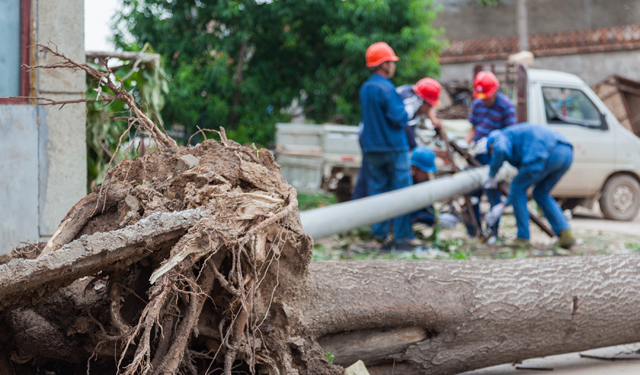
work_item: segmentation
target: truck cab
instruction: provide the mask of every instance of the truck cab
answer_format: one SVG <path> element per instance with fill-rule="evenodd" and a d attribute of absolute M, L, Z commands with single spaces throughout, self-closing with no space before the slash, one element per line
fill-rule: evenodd
<path fill-rule="evenodd" d="M 552 191 L 552 195 L 562 203 L 565 208 L 572 208 L 577 205 L 592 206 L 595 199 L 599 199 L 601 210 L 606 218 L 616 220 L 632 220 L 637 214 L 640 207 L 640 139 L 620 124 L 613 114 L 587 84 L 575 75 L 555 71 L 531 69 L 527 71 L 527 118 L 529 122 L 548 126 L 562 134 L 574 145 L 574 161 L 571 168 Z"/>

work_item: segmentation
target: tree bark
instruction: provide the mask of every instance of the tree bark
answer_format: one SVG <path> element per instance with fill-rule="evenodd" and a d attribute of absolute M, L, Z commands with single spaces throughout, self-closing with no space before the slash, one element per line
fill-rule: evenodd
<path fill-rule="evenodd" d="M 484 261 L 422 261 L 324 262 L 311 264 L 307 297 L 303 302 L 305 314 L 305 330 L 317 338 L 322 347 L 335 355 L 335 363 L 346 366 L 361 358 L 369 366 L 371 374 L 452 374 L 493 365 L 538 357 L 640 341 L 640 257 L 633 255 L 606 256 L 548 258 Z"/>
<path fill-rule="evenodd" d="M 0 264 L 0 311 L 6 307 L 22 303 L 48 295 L 80 278 L 112 269 L 116 265 L 131 264 L 149 255 L 149 248 L 159 248 L 167 244 L 171 245 L 186 233 L 188 229 L 202 219 L 212 215 L 208 210 L 194 209 L 173 213 L 156 213 L 134 225 L 107 233 L 98 233 L 73 241 L 59 250 L 48 253 L 40 257 L 37 262 L 26 259 L 16 259 L 7 264 Z"/>

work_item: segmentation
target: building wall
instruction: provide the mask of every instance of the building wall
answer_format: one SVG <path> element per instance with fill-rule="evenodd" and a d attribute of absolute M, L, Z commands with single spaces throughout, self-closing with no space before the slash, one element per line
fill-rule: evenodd
<path fill-rule="evenodd" d="M 536 34 L 547 33 L 636 24 L 640 21 L 640 0 L 527 0 L 529 34 Z M 494 7 L 483 8 L 476 0 L 434 0 L 434 4 L 441 7 L 442 11 L 434 21 L 434 26 L 445 28 L 445 37 L 449 40 L 455 40 L 478 39 L 516 36 L 516 0 L 502 0 L 500 4 Z"/>
<path fill-rule="evenodd" d="M 0 224 L 0 254 L 8 252 L 21 242 L 47 240 L 53 233 L 70 208 L 86 194 L 86 137 L 85 129 L 86 117 L 84 104 L 79 103 L 58 107 L 39 107 L 31 105 L 0 105 L 0 149 L 11 151 L 11 158 L 0 163 L 0 195 L 0 209 L 8 220 Z M 84 0 L 31 0 L 31 44 L 52 42 L 58 50 L 77 62 L 85 62 L 84 37 Z M 83 98 L 85 90 L 85 73 L 62 70 L 37 70 L 30 77 L 31 95 L 58 100 Z M 50 64 L 60 61 L 52 55 L 31 50 L 31 64 Z"/>
<path fill-rule="evenodd" d="M 41 128 L 41 151 L 47 163 L 41 164 L 39 200 L 40 204 L 39 219 L 39 235 L 44 237 L 53 235 L 63 217 L 76 202 L 86 195 L 87 172 L 86 167 L 86 111 L 84 103 L 67 105 L 63 108 L 53 107 L 46 107 L 46 125 Z M 40 43 L 52 42 L 57 45 L 59 51 L 76 62 L 84 62 L 86 58 L 84 44 L 84 0 L 36 0 L 37 12 L 36 35 Z M 84 72 L 75 72 L 68 70 L 38 70 L 37 75 L 37 95 L 57 100 L 83 99 L 86 86 Z M 37 53 L 37 64 L 50 64 L 60 60 L 49 54 Z"/>
<path fill-rule="evenodd" d="M 530 68 L 556 70 L 575 74 L 581 78 L 588 84 L 592 86 L 614 73 L 631 79 L 640 81 L 640 50 L 632 50 L 630 51 L 625 51 L 564 55 L 540 57 L 536 57 L 534 65 Z M 479 63 L 473 62 L 468 63 L 450 64 L 445 64 L 441 65 L 441 77 L 439 78 L 442 82 L 472 80 L 473 76 L 473 67 Z M 487 65 L 493 62 L 487 61 L 482 64 Z M 504 61 L 494 61 L 494 63 L 504 63 Z"/>

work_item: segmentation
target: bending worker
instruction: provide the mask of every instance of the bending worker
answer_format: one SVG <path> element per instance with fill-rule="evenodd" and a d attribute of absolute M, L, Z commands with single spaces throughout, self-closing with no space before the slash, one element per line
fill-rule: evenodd
<path fill-rule="evenodd" d="M 468 144 L 473 140 L 478 144 L 482 144 L 487 136 L 494 130 L 503 129 L 511 125 L 515 125 L 517 121 L 515 108 L 510 99 L 499 91 L 500 83 L 493 73 L 486 71 L 481 71 L 476 76 L 474 80 L 474 88 L 473 95 L 475 99 L 472 104 L 469 121 L 473 126 L 464 141 Z M 495 189 L 490 189 L 486 191 L 488 199 L 492 208 L 500 202 L 500 193 Z M 481 227 L 481 218 L 479 204 L 483 190 L 479 190 L 469 195 L 478 197 L 478 203 L 473 208 L 479 227 Z M 478 154 L 474 157 L 483 165 L 488 165 L 490 158 L 488 154 Z M 492 228 L 492 232 L 496 237 L 498 234 L 498 221 Z M 475 235 L 473 225 L 468 225 L 467 229 L 470 235 Z"/>
<path fill-rule="evenodd" d="M 383 42 L 373 43 L 367 50 L 365 57 L 367 66 L 373 73 L 360 89 L 360 98 L 363 124 L 361 145 L 367 174 L 367 194 L 374 195 L 410 186 L 412 182 L 409 165 L 409 148 L 405 132 L 405 127 L 409 119 L 402 100 L 396 92 L 396 88 L 389 79 L 394 76 L 396 67 L 395 62 L 399 60 L 390 46 Z M 394 242 L 390 244 L 390 249 L 403 250 L 411 250 L 416 245 L 410 215 L 405 215 L 393 219 Z M 372 233 L 379 241 L 384 241 L 390 229 L 391 221 L 373 224 Z"/>
<path fill-rule="evenodd" d="M 417 146 L 413 151 L 410 159 L 411 163 L 411 171 L 414 184 L 425 182 L 430 180 L 431 174 L 437 171 L 437 167 L 435 163 L 436 154 L 426 146 Z M 435 226 L 436 222 L 440 224 L 441 228 L 450 228 L 455 226 L 459 221 L 457 217 L 450 213 L 442 213 L 437 216 L 433 206 L 429 206 L 411 214 L 413 223 L 422 223 L 431 226 Z"/>
<path fill-rule="evenodd" d="M 554 198 L 550 194 L 551 190 L 570 167 L 573 159 L 573 149 L 571 144 L 559 133 L 545 126 L 524 123 L 504 130 L 496 130 L 490 133 L 487 142 L 487 148 L 490 155 L 490 172 L 483 182 L 484 188 L 493 188 L 497 187 L 496 175 L 505 160 L 518 169 L 518 173 L 511 183 L 509 195 L 504 203 L 500 203 L 493 207 L 490 212 L 486 214 L 485 219 L 490 226 L 496 223 L 507 205 L 512 205 L 517 224 L 517 238 L 514 242 L 515 246 L 529 245 L 530 238 L 529 225 L 529 213 L 527 207 L 527 189 L 534 185 L 533 198 L 543 211 L 553 230 L 559 238 L 558 245 L 564 248 L 568 248 L 575 244 L 575 239 L 561 208 Z"/>

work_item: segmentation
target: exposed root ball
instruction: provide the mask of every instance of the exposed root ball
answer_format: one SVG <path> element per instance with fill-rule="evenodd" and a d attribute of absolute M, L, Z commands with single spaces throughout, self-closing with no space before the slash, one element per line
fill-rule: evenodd
<path fill-rule="evenodd" d="M 222 142 L 208 140 L 194 148 L 163 149 L 136 160 L 125 160 L 109 173 L 101 190 L 86 197 L 72 209 L 42 253 L 66 250 L 65 245 L 83 236 L 101 232 L 112 232 L 137 223 L 155 213 L 201 209 L 210 212 L 184 232 L 166 234 L 166 240 L 150 241 L 140 257 L 105 263 L 100 272 L 90 277 L 60 281 L 60 285 L 69 285 L 32 302 L 5 308 L 0 321 L 0 374 L 8 366 L 18 374 L 52 373 L 89 374 L 230 374 L 239 372 L 269 374 L 342 374 L 342 369 L 330 364 L 315 340 L 302 334 L 302 313 L 290 308 L 306 279 L 312 252 L 312 241 L 302 230 L 297 209 L 296 191 L 282 179 L 272 155 L 266 150 L 256 151 L 227 140 L 222 132 Z M 34 257 L 43 247 L 34 246 L 8 257 Z"/>

